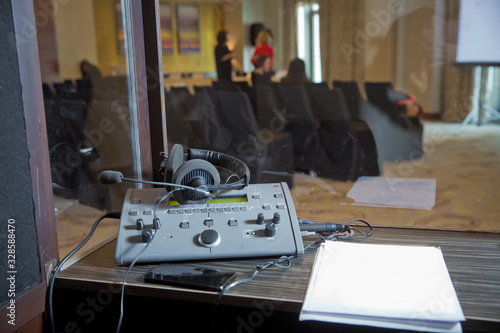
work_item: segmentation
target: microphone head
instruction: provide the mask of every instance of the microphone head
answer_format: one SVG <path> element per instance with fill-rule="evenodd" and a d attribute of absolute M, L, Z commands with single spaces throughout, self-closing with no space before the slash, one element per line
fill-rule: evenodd
<path fill-rule="evenodd" d="M 121 172 L 108 170 L 107 171 L 103 171 L 99 174 L 98 178 L 98 182 L 101 184 L 106 185 L 114 184 L 123 182 L 122 181 L 123 175 Z"/>

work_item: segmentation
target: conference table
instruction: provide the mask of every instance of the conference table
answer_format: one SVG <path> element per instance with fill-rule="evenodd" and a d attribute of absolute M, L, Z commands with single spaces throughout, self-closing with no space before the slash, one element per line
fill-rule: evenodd
<path fill-rule="evenodd" d="M 143 276 L 158 264 L 136 264 L 127 275 L 124 291 L 122 332 L 132 332 L 137 330 L 174 331 L 201 329 L 214 332 L 268 332 L 278 330 L 282 332 L 336 331 L 343 332 L 384 332 L 392 330 L 371 327 L 298 320 L 314 261 L 317 244 L 306 249 L 305 254 L 293 258 L 288 269 L 272 266 L 260 271 L 252 281 L 240 284 L 230 289 L 219 298 L 217 292 L 184 288 L 144 282 Z M 351 241 L 369 244 L 432 246 L 440 247 L 454 287 L 467 320 L 462 325 L 464 332 L 500 332 L 500 233 L 490 233 L 375 226 L 372 237 Z M 55 283 L 54 302 L 54 314 L 58 331 L 78 331 L 115 330 L 119 319 L 122 281 L 128 269 L 127 265 L 116 265 L 114 261 L 115 241 L 111 241 L 59 273 Z M 242 258 L 207 261 L 188 262 L 202 267 L 237 272 L 237 280 L 248 278 L 255 272 L 256 266 L 278 258 Z M 317 241 L 318 236 L 304 238 L 304 245 Z M 370 277 L 366 275 L 366 286 L 349 286 L 353 288 L 370 288 Z M 347 263 L 339 262 L 338 269 L 345 269 Z"/>

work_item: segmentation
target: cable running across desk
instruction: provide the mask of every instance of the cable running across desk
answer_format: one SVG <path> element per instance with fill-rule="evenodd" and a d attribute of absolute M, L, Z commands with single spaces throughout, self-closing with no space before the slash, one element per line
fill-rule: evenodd
<path fill-rule="evenodd" d="M 371 236 L 373 233 L 373 228 L 369 223 L 360 219 L 352 220 L 343 224 L 341 229 L 333 232 L 329 235 L 325 236 L 320 233 L 316 233 L 321 239 L 311 243 L 303 248 L 306 250 L 315 245 L 323 242 L 327 240 L 331 240 L 335 238 L 338 240 L 355 240 L 364 239 Z M 225 287 L 219 294 L 216 301 L 215 306 L 217 306 L 224 294 L 230 289 L 241 284 L 250 282 L 257 276 L 259 272 L 271 266 L 273 266 L 284 269 L 287 269 L 291 267 L 292 261 L 297 255 L 292 255 L 290 256 L 283 256 L 276 260 L 257 265 L 256 268 L 251 277 L 234 282 Z M 366 233 L 349 225 L 356 223 L 356 222 L 360 223 L 369 228 L 369 232 Z M 303 224 L 316 224 L 316 222 L 300 220 Z M 355 232 L 361 234 L 361 236 L 351 238 Z M 341 235 L 347 232 L 349 233 L 346 235 Z"/>

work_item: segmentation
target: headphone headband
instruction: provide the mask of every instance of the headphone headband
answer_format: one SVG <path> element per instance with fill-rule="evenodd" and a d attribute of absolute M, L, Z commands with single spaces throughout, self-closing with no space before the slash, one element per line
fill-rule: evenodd
<path fill-rule="evenodd" d="M 189 148 L 187 154 L 184 154 L 184 160 L 199 159 L 205 160 L 212 164 L 232 171 L 237 174 L 240 180 L 231 184 L 234 185 L 240 184 L 246 187 L 250 181 L 250 172 L 248 167 L 245 163 L 238 159 L 232 156 L 223 153 L 207 150 L 199 149 L 195 149 Z"/>

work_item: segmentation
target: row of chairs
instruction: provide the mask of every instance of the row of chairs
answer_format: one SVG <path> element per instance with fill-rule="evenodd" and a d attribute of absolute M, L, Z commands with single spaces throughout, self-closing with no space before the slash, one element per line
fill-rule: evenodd
<path fill-rule="evenodd" d="M 211 87 L 197 87 L 193 95 L 185 88 L 171 89 L 165 93 L 165 100 L 167 119 L 167 137 L 170 144 L 179 143 L 185 146 L 212 150 L 227 153 L 240 159 L 247 164 L 251 171 L 251 183 L 286 181 L 290 187 L 294 186 L 293 146 L 290 134 L 261 128 L 257 122 L 252 105 L 247 94 L 241 91 L 215 90 Z"/>
<path fill-rule="evenodd" d="M 87 102 L 90 101 L 91 95 L 91 85 L 90 80 L 77 79 L 74 83 L 73 80 L 67 79 L 62 82 L 55 82 L 51 84 L 47 83 L 42 83 L 42 87 L 43 95 L 44 99 L 49 100 L 59 99 L 68 100 L 83 100 Z"/>
<path fill-rule="evenodd" d="M 125 77 L 104 77 L 102 84 L 109 88 L 94 92 L 88 80 L 76 80 L 76 86 L 72 80 L 52 84 L 42 83 L 43 92 L 53 187 L 55 193 L 70 198 L 77 198 L 82 202 L 100 208 L 112 209 L 107 189 L 94 187 L 96 178 L 93 168 L 114 169 L 122 171 L 132 163 L 131 145 L 126 143 L 131 141 L 129 114 L 127 102 L 127 82 Z"/>
<path fill-rule="evenodd" d="M 252 155 L 258 155 L 260 159 L 268 159 L 267 165 L 268 171 L 276 173 L 281 172 L 293 173 L 294 170 L 317 173 L 318 175 L 340 180 L 353 180 L 362 175 L 378 175 L 377 152 L 369 128 L 360 121 L 354 122 L 348 111 L 340 91 L 315 87 L 309 87 L 278 84 L 258 85 L 252 88 L 243 83 L 226 84 L 202 87 L 194 87 L 194 94 L 182 87 L 173 87 L 166 93 L 167 117 L 167 132 L 169 139 L 190 146 L 198 146 L 230 153 L 242 159 Z M 288 149 L 286 153 L 282 151 L 284 146 Z"/>

